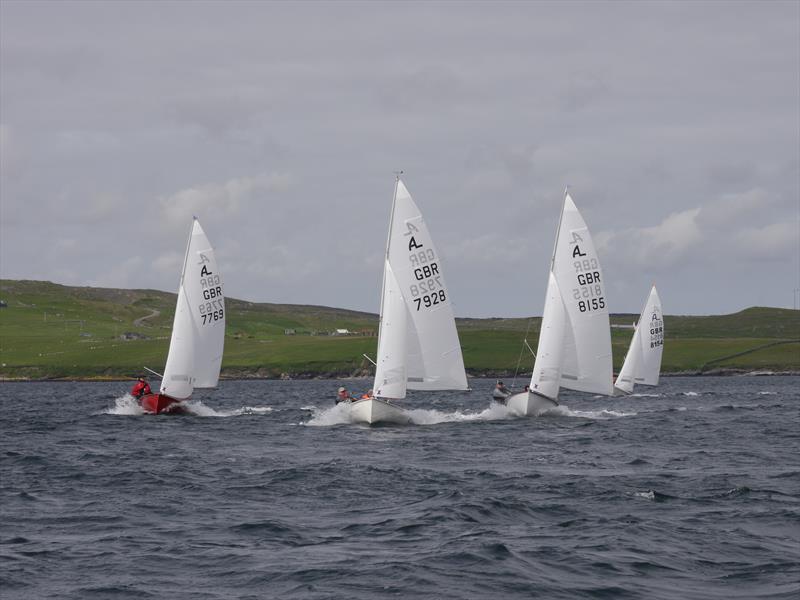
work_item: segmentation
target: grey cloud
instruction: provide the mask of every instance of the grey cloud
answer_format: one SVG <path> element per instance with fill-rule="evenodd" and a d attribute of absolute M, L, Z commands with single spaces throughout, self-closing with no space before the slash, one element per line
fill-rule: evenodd
<path fill-rule="evenodd" d="M 174 256 L 182 252 L 191 214 L 196 211 L 218 249 L 229 294 L 251 299 L 324 304 L 376 310 L 394 170 L 401 168 L 446 261 L 448 281 L 460 315 L 522 315 L 541 312 L 547 267 L 564 187 L 571 185 L 574 198 L 599 241 L 615 310 L 638 310 L 655 273 L 670 312 L 720 312 L 758 303 L 786 305 L 786 272 L 797 273 L 797 237 L 786 223 L 795 223 L 800 192 L 800 60 L 796 53 L 800 16 L 797 3 L 664 3 L 268 3 L 0 2 L 0 268 L 1 276 L 47 278 L 68 283 L 120 284 L 175 289 Z M 54 255 L 40 250 L 51 242 L 64 250 Z M 268 183 L 275 176 L 289 176 L 290 185 Z M 515 293 L 496 294 L 497 285 L 511 287 Z"/>

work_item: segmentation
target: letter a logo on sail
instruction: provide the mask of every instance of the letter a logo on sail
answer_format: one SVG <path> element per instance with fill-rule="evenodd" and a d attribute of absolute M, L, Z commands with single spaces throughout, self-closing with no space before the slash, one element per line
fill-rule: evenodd
<path fill-rule="evenodd" d="M 572 237 L 571 244 L 575 244 L 575 246 L 572 253 L 572 257 L 580 256 L 581 257 L 586 256 L 586 254 L 581 252 L 577 242 L 583 242 L 582 238 L 576 230 L 571 232 Z"/>
<path fill-rule="evenodd" d="M 409 241 L 408 250 L 411 251 L 412 249 L 416 249 L 421 248 L 424 246 L 416 242 L 414 237 L 412 236 Z"/>
<path fill-rule="evenodd" d="M 409 221 L 406 222 L 407 231 L 403 234 L 404 236 L 413 235 L 413 233 L 419 232 L 419 230 L 414 224 Z"/>
<path fill-rule="evenodd" d="M 576 245 L 573 250 L 572 257 L 580 256 L 581 257 L 586 256 L 586 254 L 581 252 L 579 247 L 580 246 Z"/>

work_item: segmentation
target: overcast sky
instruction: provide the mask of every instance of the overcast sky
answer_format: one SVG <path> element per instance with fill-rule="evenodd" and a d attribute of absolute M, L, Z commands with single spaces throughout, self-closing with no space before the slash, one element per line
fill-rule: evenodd
<path fill-rule="evenodd" d="M 800 2 L 740 2 L 317 3 L 3 2 L 0 7 L 0 275 L 5 278 L 44 279 L 66 284 L 175 290 L 193 213 L 197 215 L 217 250 L 228 296 L 257 301 L 321 304 L 377 312 L 394 171 L 400 168 L 438 246 L 456 312 L 459 316 L 521 316 L 541 314 L 555 230 L 566 185 L 593 233 L 604 268 L 611 311 L 638 312 L 655 281 L 668 314 L 715 314 L 757 305 L 792 307 L 794 288 L 800 288 Z"/>

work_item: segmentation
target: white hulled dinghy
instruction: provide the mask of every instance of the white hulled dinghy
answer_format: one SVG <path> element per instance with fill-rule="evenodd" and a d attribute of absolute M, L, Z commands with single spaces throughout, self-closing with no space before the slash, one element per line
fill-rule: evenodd
<path fill-rule="evenodd" d="M 623 364 L 614 385 L 615 393 L 628 394 L 633 392 L 635 384 L 653 386 L 658 385 L 663 350 L 664 330 L 663 312 L 660 299 L 655 286 L 653 286 L 635 328 L 634 334 Z"/>
<path fill-rule="evenodd" d="M 176 411 L 182 402 L 190 398 L 194 388 L 213 388 L 217 386 L 223 352 L 225 329 L 225 312 L 223 286 L 214 250 L 195 216 L 183 264 L 169 349 L 159 394 L 146 394 L 139 401 L 145 412 L 154 414 Z"/>
<path fill-rule="evenodd" d="M 354 401 L 351 406 L 351 416 L 356 422 L 373 423 L 410 423 L 409 415 L 391 401 L 405 398 L 407 390 L 467 390 L 468 386 L 453 312 L 438 253 L 421 214 L 404 184 L 398 177 L 395 186 L 385 258 L 381 302 L 378 347 L 373 393 L 375 397 Z"/>
<path fill-rule="evenodd" d="M 612 395 L 613 376 L 609 316 L 604 289 L 604 279 L 595 247 L 587 226 L 568 193 L 566 193 L 554 246 L 538 345 L 529 391 L 513 395 L 505 401 L 511 412 L 520 415 L 535 415 L 556 405 L 560 387 L 596 394 Z"/>

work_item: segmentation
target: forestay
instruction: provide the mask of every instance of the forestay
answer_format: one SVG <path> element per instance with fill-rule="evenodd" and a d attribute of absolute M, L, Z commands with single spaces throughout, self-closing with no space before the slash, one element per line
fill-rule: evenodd
<path fill-rule="evenodd" d="M 195 218 L 185 256 L 179 289 L 170 347 L 161 388 L 162 393 L 178 399 L 188 398 L 194 388 L 215 387 L 218 382 L 223 351 L 225 330 L 225 312 L 223 286 L 214 251 L 197 219 Z"/>

